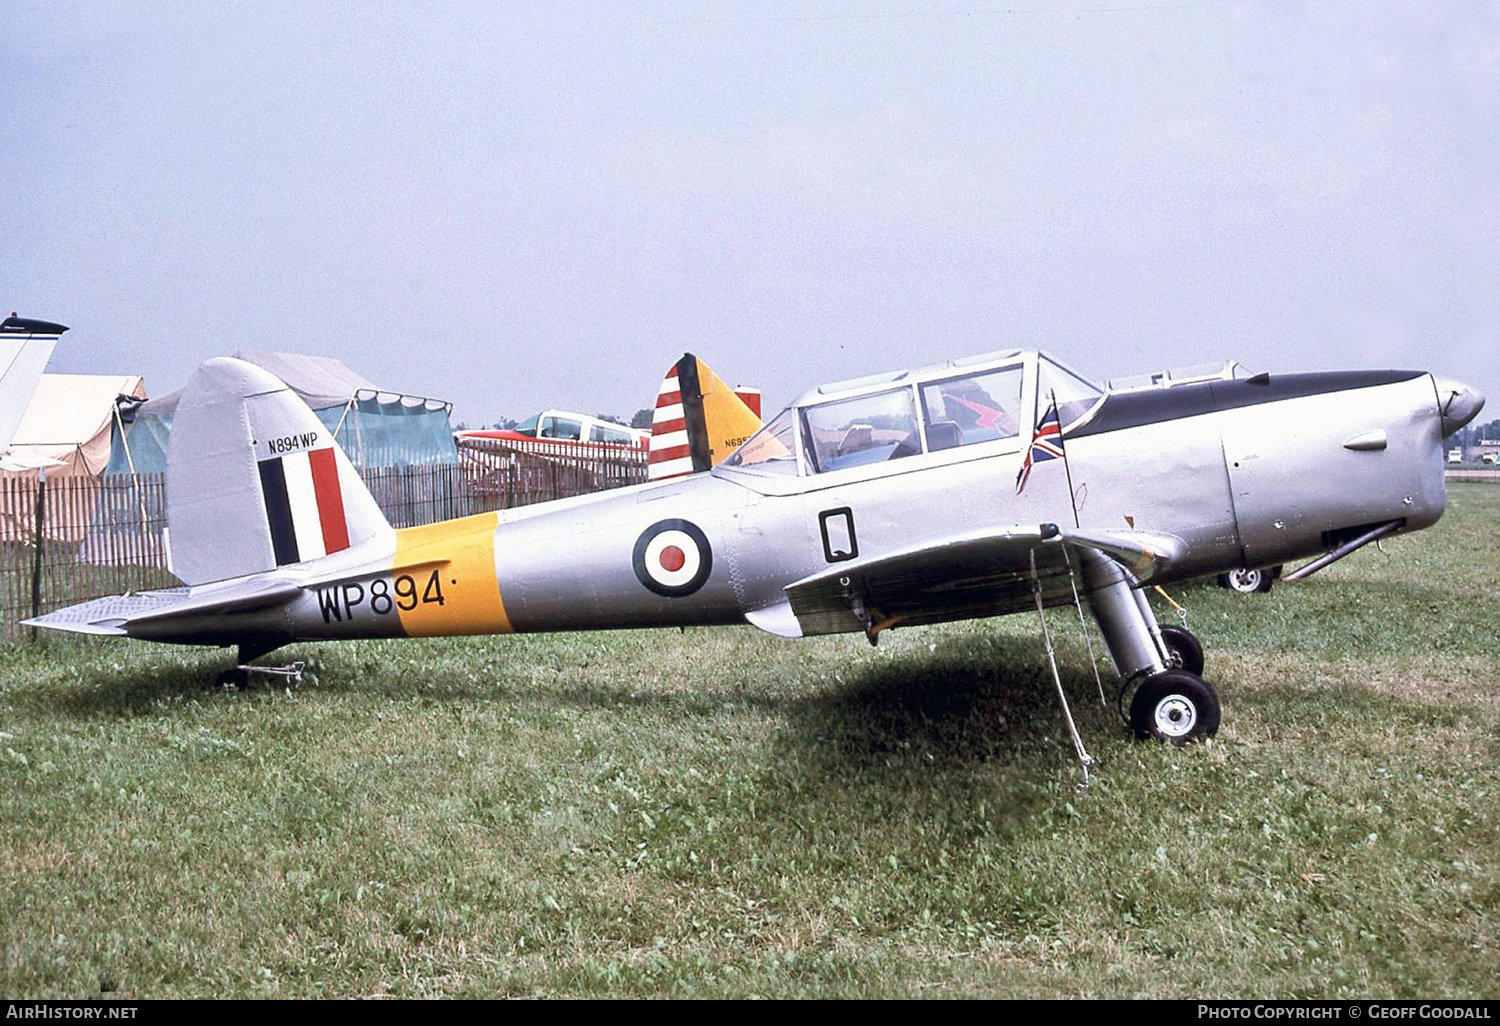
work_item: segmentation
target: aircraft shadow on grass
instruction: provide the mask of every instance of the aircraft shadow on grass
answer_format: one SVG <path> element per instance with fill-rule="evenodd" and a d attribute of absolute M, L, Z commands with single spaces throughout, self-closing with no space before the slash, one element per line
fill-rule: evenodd
<path fill-rule="evenodd" d="M 1071 745 L 1044 652 L 1028 645 L 978 637 L 943 643 L 930 658 L 896 658 L 856 671 L 843 687 L 796 699 L 785 707 L 787 744 L 804 757 L 821 753 L 829 760 L 846 766 L 882 767 L 893 760 L 928 766 L 936 774 L 996 761 L 1012 762 L 1047 753 L 1066 753 Z M 1118 690 L 1106 684 L 1107 709 L 1099 704 L 1099 688 L 1085 660 L 1069 659 L 1058 666 L 1079 729 L 1123 738 L 1115 705 Z"/>
<path fill-rule="evenodd" d="M 159 712 L 166 702 L 176 702 L 213 693 L 217 688 L 206 682 L 203 667 L 189 663 L 130 667 L 122 672 L 122 666 L 85 662 L 72 680 L 48 686 L 45 692 L 47 705 L 58 713 L 79 720 L 104 720 L 130 718 Z"/>

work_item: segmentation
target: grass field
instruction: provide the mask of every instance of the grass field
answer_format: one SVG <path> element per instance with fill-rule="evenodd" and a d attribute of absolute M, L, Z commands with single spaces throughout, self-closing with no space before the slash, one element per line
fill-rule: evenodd
<path fill-rule="evenodd" d="M 0 649 L 0 997 L 499 996 L 1500 997 L 1500 583 L 1500 486 L 1453 485 L 1449 513 L 1436 529 L 1361 552 L 1304 583 L 1248 598 L 1197 583 L 1173 590 L 1204 643 L 1225 716 L 1215 741 L 1186 748 L 1136 742 L 1099 699 L 1072 611 L 1050 614 L 1079 726 L 1100 766 L 1083 794 L 1032 617 L 887 633 L 877 650 L 856 636 L 787 643 L 747 628 L 293 647 L 286 654 L 314 662 L 319 684 L 228 692 L 209 685 L 224 653 L 64 639 Z"/>

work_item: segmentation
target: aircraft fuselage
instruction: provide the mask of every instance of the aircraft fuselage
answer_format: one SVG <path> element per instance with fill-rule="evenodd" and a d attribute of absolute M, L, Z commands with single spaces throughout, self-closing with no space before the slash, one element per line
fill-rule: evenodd
<path fill-rule="evenodd" d="M 253 635 L 268 644 L 304 639 L 471 634 L 752 623 L 783 634 L 811 633 L 784 609 L 787 585 L 836 566 L 989 525 L 1074 524 L 1083 530 L 1146 531 L 1181 539 L 1182 555 L 1156 580 L 1170 580 L 1313 557 L 1371 525 L 1400 520 L 1400 531 L 1429 527 L 1443 513 L 1442 421 L 1434 378 L 1418 372 L 1353 372 L 1223 381 L 1105 396 L 1064 428 L 1067 459 L 1036 465 L 1019 495 L 1016 478 L 1039 408 L 1037 356 L 1017 354 L 1012 362 L 1024 377 L 1018 426 L 999 438 L 938 449 L 928 442 L 909 455 L 816 470 L 805 460 L 796 474 L 723 465 L 711 473 L 397 531 L 391 551 L 331 574 L 328 556 L 289 602 L 129 628 L 129 634 L 173 641 L 227 644 Z M 996 568 L 996 588 L 948 595 L 938 583 L 920 615 L 907 615 L 906 624 L 1016 611 L 1035 602 L 1015 569 Z M 823 401 L 817 395 L 790 410 L 798 446 L 815 444 L 802 412 Z M 1070 591 L 1052 584 L 1045 602 L 1071 601 Z M 886 389 L 921 389 L 921 378 Z M 296 582 L 296 567 L 277 571 Z"/>

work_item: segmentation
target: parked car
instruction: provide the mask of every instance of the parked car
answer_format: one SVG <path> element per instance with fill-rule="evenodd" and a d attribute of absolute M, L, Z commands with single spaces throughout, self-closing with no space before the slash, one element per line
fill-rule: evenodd
<path fill-rule="evenodd" d="M 535 440 L 616 445 L 646 451 L 651 432 L 631 428 L 578 413 L 549 409 L 530 418 L 510 430 L 466 430 L 455 432 L 455 438 L 462 439 Z"/>

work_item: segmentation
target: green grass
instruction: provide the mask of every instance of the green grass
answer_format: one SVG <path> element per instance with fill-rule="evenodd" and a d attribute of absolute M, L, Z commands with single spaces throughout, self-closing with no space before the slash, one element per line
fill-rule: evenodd
<path fill-rule="evenodd" d="M 1459 484 L 1438 528 L 1362 552 L 1303 583 L 1248 598 L 1197 583 L 1173 590 L 1204 642 L 1225 720 L 1214 742 L 1183 748 L 1131 741 L 1113 709 L 1101 708 L 1072 611 L 1049 614 L 1081 731 L 1100 766 L 1083 794 L 1032 618 L 888 632 L 877 650 L 858 637 L 782 642 L 748 628 L 299 646 L 287 655 L 314 661 L 319 684 L 226 692 L 209 684 L 226 655 L 142 644 L 57 640 L 0 650 L 0 992 L 9 997 L 618 996 L 1497 997 L 1500 959 L 1497 758 L 1500 754 L 1500 623 L 1496 617 L 1500 487 Z"/>

